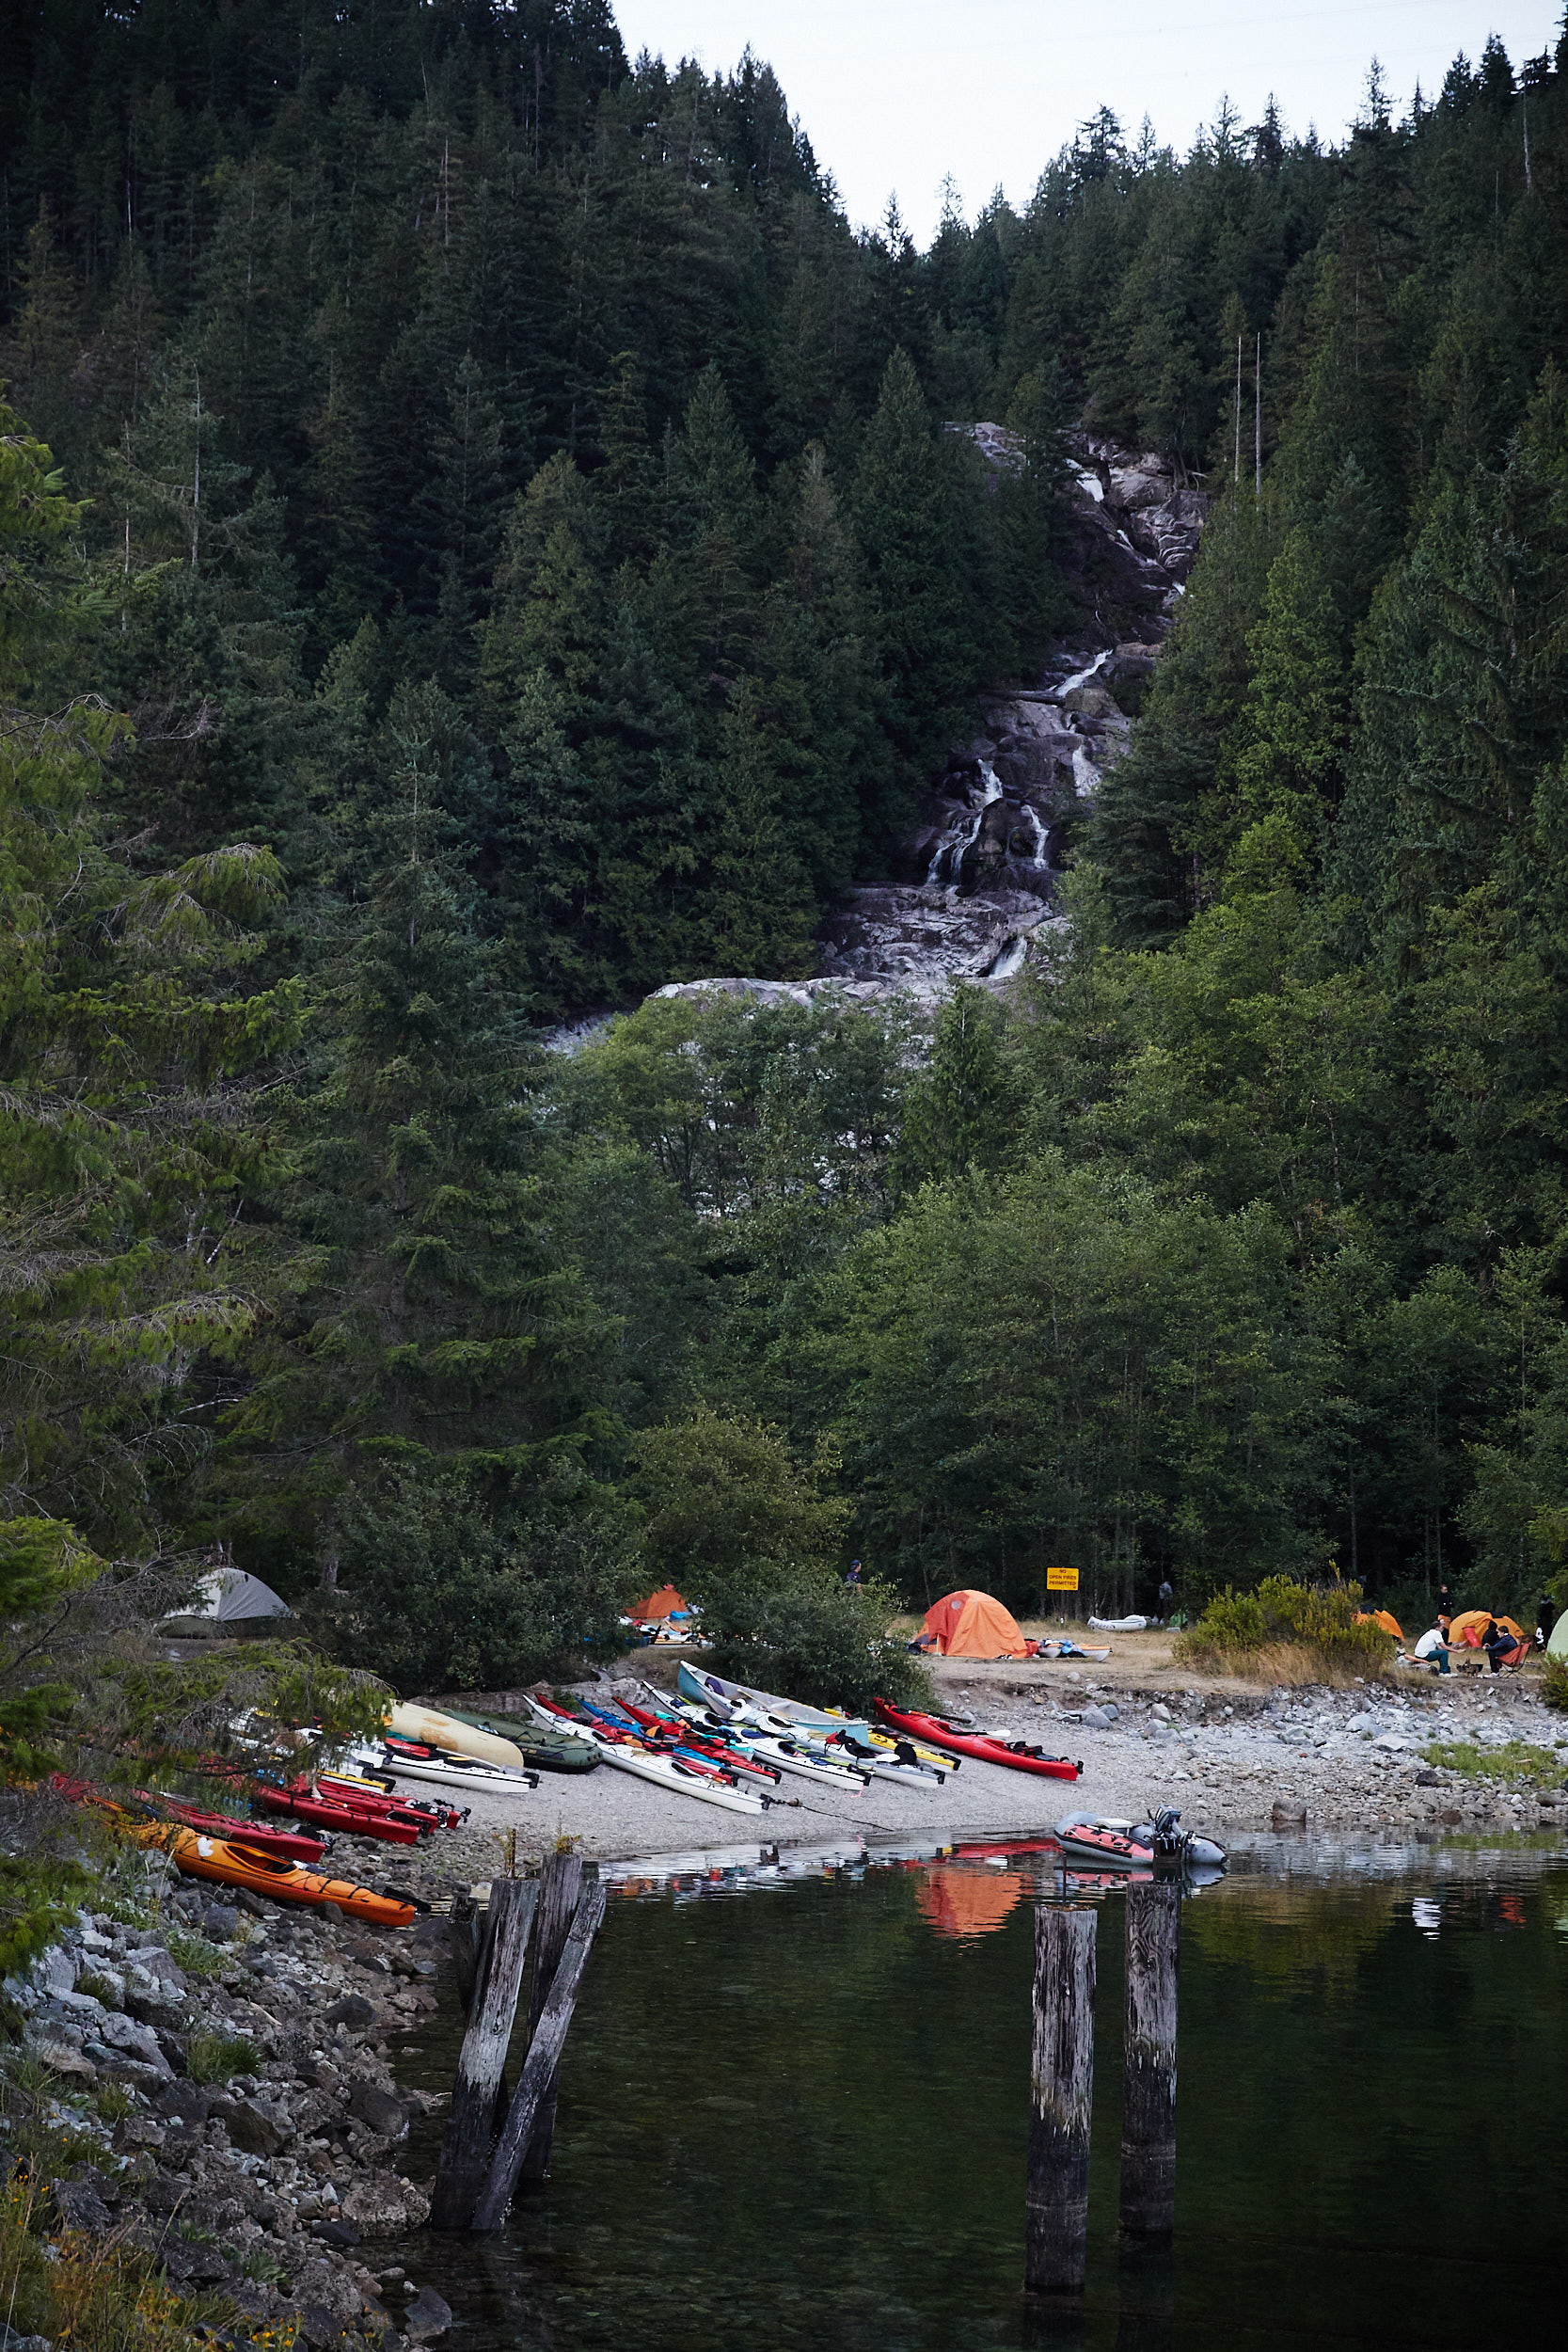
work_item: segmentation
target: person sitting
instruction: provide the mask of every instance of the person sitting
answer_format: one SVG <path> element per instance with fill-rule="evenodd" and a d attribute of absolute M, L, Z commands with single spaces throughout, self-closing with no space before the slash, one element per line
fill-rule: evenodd
<path fill-rule="evenodd" d="M 1432 1671 L 1441 1674 L 1449 1674 L 1448 1628 L 1440 1618 L 1418 1639 L 1412 1653 L 1413 1661 L 1428 1665 Z"/>
<path fill-rule="evenodd" d="M 1481 1645 L 1487 1653 L 1492 1673 L 1497 1676 L 1505 1664 L 1514 1667 L 1519 1661 L 1519 1654 L 1524 1647 L 1521 1638 L 1512 1628 L 1501 1624 L 1495 1617 L 1490 1619 L 1482 1633 Z"/>

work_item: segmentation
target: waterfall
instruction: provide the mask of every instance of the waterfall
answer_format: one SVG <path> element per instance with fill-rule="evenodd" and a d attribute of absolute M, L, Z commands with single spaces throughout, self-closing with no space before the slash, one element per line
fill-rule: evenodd
<path fill-rule="evenodd" d="M 1023 934 L 1013 934 L 1004 945 L 982 977 L 989 979 L 1005 979 L 1012 977 L 1022 968 L 1027 950 L 1027 940 Z"/>
<path fill-rule="evenodd" d="M 926 886 L 956 883 L 961 880 L 962 861 L 968 850 L 979 838 L 987 808 L 1003 796 L 1001 784 L 989 761 L 979 762 L 984 795 L 978 810 L 968 810 L 944 832 L 935 847 L 926 876 Z"/>

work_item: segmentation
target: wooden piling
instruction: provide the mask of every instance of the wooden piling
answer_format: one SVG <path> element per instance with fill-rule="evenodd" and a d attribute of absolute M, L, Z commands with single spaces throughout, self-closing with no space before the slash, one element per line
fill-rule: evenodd
<path fill-rule="evenodd" d="M 529 2049 L 507 2119 L 473 2214 L 472 2227 L 483 2232 L 497 2228 L 503 2217 L 515 2188 L 524 2155 L 533 2137 L 544 2096 L 553 2083 L 589 1952 L 606 1911 L 606 1889 L 596 1881 L 584 1886 Z"/>
<path fill-rule="evenodd" d="M 1085 2280 L 1093 2057 L 1096 1913 L 1089 1909 L 1043 1904 L 1037 1908 L 1033 2027 L 1032 2094 L 1026 2196 L 1025 2288 L 1038 2294 L 1083 2293 Z"/>
<path fill-rule="evenodd" d="M 1157 2239 L 1173 2233 L 1175 2215 L 1177 2050 L 1180 1887 L 1174 1879 L 1130 1885 L 1127 1893 L 1126 2012 L 1120 2217 L 1122 2231 L 1132 2236 Z"/>
<path fill-rule="evenodd" d="M 541 1875 L 529 2023 L 531 2047 L 562 1954 L 580 1898 L 582 1879 L 581 1859 L 567 1850 L 547 1854 Z M 553 2071 L 541 2097 L 537 2119 L 519 2170 L 518 2183 L 521 2187 L 541 2187 L 548 2175 L 557 2102 L 557 2075 Z"/>
<path fill-rule="evenodd" d="M 442 2147 L 430 2220 L 433 2228 L 453 2230 L 469 2226 L 475 2201 L 485 2177 L 496 2126 L 497 2099 L 515 2021 L 528 1941 L 537 1899 L 536 1882 L 499 1878 L 492 1883 L 487 1930 L 458 2064 L 451 2106 Z"/>

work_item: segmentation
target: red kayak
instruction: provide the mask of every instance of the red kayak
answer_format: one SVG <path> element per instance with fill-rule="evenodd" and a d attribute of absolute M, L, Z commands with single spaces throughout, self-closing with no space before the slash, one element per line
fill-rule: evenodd
<path fill-rule="evenodd" d="M 1047 1777 L 1075 1781 L 1083 1768 L 1080 1762 L 1048 1755 L 1041 1749 L 1022 1740 L 1008 1742 L 990 1735 L 974 1732 L 935 1715 L 895 1708 L 879 1698 L 874 1701 L 874 1711 L 879 1721 L 916 1740 L 969 1757 Z"/>
<path fill-rule="evenodd" d="M 259 1784 L 256 1800 L 269 1811 L 286 1813 L 316 1826 L 405 1846 L 418 1844 L 420 1832 L 411 1825 L 366 1808 L 278 1788 L 269 1784 Z"/>
<path fill-rule="evenodd" d="M 467 1816 L 466 1810 L 435 1802 L 419 1801 L 394 1795 L 388 1787 L 383 1792 L 353 1778 L 324 1772 L 317 1776 L 316 1794 L 330 1801 L 345 1803 L 356 1808 L 403 1820 L 423 1833 L 441 1827 L 457 1829 Z"/>
<path fill-rule="evenodd" d="M 320 1862 L 325 1851 L 325 1839 L 301 1832 L 293 1832 L 258 1822 L 227 1817 L 182 1801 L 137 1791 L 138 1799 L 181 1824 L 210 1837 L 215 1837 L 312 1867 Z"/>

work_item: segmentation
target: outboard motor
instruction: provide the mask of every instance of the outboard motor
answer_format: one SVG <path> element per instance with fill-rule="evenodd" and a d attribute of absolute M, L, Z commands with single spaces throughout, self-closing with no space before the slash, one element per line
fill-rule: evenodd
<path fill-rule="evenodd" d="M 1154 1812 L 1151 1821 L 1134 1831 L 1134 1837 L 1150 1845 L 1155 1854 L 1157 1867 L 1167 1872 L 1224 1869 L 1227 1860 L 1226 1851 L 1212 1840 L 1181 1829 L 1180 1808 L 1162 1806 Z"/>

